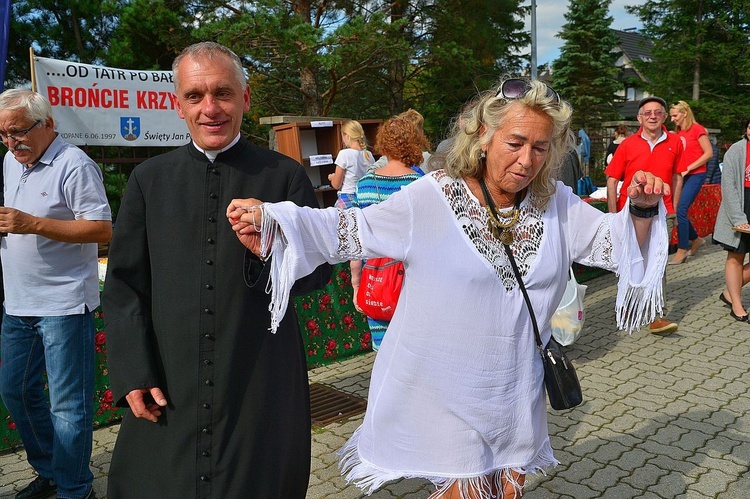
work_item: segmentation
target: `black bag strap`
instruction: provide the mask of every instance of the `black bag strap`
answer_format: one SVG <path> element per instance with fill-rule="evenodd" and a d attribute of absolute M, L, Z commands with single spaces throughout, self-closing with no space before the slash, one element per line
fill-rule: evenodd
<path fill-rule="evenodd" d="M 513 254 L 509 245 L 503 244 L 503 246 L 508 257 L 515 276 L 518 282 L 526 304 L 529 311 L 538 349 L 542 352 L 542 346 L 538 326 L 531 302 Z M 493 215 L 497 218 L 496 210 L 492 199 L 486 186 L 484 179 L 480 178 L 479 182 L 486 202 Z"/>

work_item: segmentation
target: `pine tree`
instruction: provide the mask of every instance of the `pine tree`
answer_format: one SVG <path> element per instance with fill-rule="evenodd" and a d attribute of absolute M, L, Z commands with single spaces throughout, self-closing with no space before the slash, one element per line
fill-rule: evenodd
<path fill-rule="evenodd" d="M 612 0 L 571 0 L 568 11 L 564 16 L 567 21 L 558 37 L 564 41 L 559 58 L 553 62 L 553 85 L 563 98 L 570 102 L 574 107 L 573 127 L 587 129 L 598 127 L 601 122 L 618 118 L 616 93 L 620 86 L 616 77 L 618 71 L 615 65 L 617 55 L 614 50 L 617 41 L 614 33 L 610 28 L 612 18 L 607 11 Z"/>
<path fill-rule="evenodd" d="M 750 113 L 750 43 L 750 0 L 653 0 L 640 6 L 629 7 L 628 11 L 638 16 L 643 24 L 643 34 L 653 41 L 652 62 L 636 61 L 636 65 L 648 79 L 647 90 L 663 97 L 669 102 L 680 100 L 688 101 L 699 123 L 707 127 L 722 129 L 722 141 L 734 142 L 744 131 L 745 122 Z"/>

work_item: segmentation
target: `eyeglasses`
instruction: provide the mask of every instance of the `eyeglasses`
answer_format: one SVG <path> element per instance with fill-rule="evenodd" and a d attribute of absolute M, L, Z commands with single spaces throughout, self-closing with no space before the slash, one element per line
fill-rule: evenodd
<path fill-rule="evenodd" d="M 502 83 L 495 97 L 507 99 L 507 100 L 518 99 L 524 96 L 532 87 L 531 83 L 527 80 L 516 78 L 511 78 L 502 82 Z M 552 98 L 554 103 L 558 104 L 560 100 L 558 93 L 552 88 L 545 84 L 546 88 L 547 88 L 546 97 Z"/>
<path fill-rule="evenodd" d="M 666 115 L 665 111 L 659 110 L 655 110 L 657 111 L 645 111 L 641 113 L 638 114 L 640 115 L 649 118 L 653 116 L 658 119 Z"/>
<path fill-rule="evenodd" d="M 16 132 L 9 134 L 0 134 L 0 140 L 5 143 L 12 139 L 17 142 L 25 140 L 28 133 L 42 122 L 42 120 L 37 120 L 34 124 L 27 128 L 27 129 Z"/>

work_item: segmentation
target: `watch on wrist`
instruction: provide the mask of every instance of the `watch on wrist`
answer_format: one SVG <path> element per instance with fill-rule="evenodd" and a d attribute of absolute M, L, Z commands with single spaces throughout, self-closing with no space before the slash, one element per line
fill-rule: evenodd
<path fill-rule="evenodd" d="M 641 208 L 631 203 L 629 206 L 629 210 L 632 215 L 639 218 L 651 218 L 658 215 L 659 211 L 658 204 L 651 207 L 645 208 Z"/>

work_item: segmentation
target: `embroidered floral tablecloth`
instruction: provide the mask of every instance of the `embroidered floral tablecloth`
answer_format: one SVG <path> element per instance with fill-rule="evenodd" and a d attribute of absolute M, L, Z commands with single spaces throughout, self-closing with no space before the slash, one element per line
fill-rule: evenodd
<path fill-rule="evenodd" d="M 696 231 L 700 237 L 705 237 L 713 233 L 715 223 L 721 200 L 721 188 L 720 184 L 704 184 L 693 202 L 688 209 L 688 218 Z M 674 227 L 670 240 L 670 244 L 678 244 L 677 227 Z"/>
<path fill-rule="evenodd" d="M 366 352 L 371 350 L 371 340 L 366 318 L 353 308 L 351 281 L 348 263 L 334 265 L 330 282 L 321 290 L 294 299 L 294 304 L 298 317 L 307 355 L 308 369 Z M 124 410 L 113 407 L 113 396 L 109 387 L 107 368 L 106 331 L 104 315 L 99 307 L 94 314 L 96 331 L 95 336 L 95 384 L 94 419 L 93 423 L 95 427 L 121 419 Z M 10 415 L 0 400 L 0 450 L 18 447 L 21 442 Z M 100 258 L 100 279 L 103 279 L 106 261 Z"/>
<path fill-rule="evenodd" d="M 294 303 L 306 349 L 308 368 L 316 367 L 372 350 L 371 349 L 371 336 L 365 316 L 355 310 L 352 299 L 351 279 L 348 262 L 334 265 L 331 280 L 325 288 L 295 299 Z"/>

